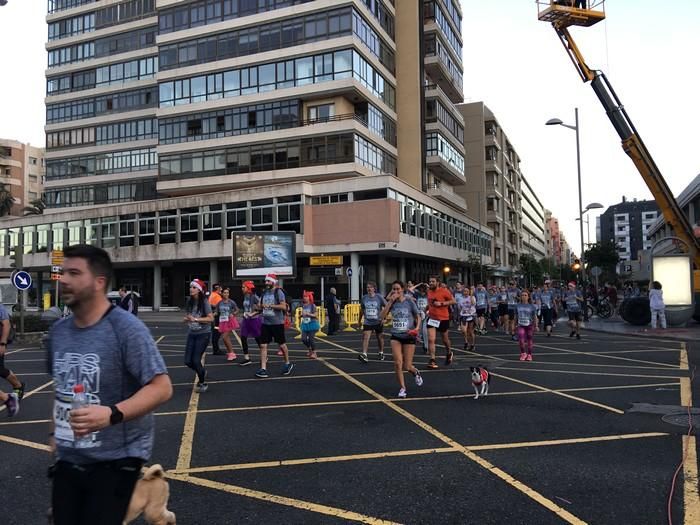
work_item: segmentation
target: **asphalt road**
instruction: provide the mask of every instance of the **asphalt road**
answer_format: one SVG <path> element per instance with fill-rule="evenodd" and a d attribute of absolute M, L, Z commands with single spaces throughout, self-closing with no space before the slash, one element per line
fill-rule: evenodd
<path fill-rule="evenodd" d="M 534 362 L 519 362 L 517 345 L 501 333 L 478 337 L 476 354 L 459 350 L 453 365 L 422 373 L 426 383 L 419 389 L 407 375 L 409 398 L 398 401 L 392 360 L 359 363 L 360 333 L 346 332 L 318 341 L 319 360 L 310 360 L 298 339 L 289 343 L 296 367 L 290 377 L 279 376 L 280 359 L 272 351 L 271 379 L 255 379 L 255 365 L 243 368 L 208 354 L 209 392 L 193 393 L 193 373 L 183 366 L 184 327 L 159 320 L 149 325 L 168 366 L 176 391 L 171 401 L 158 410 L 154 463 L 162 463 L 170 479 L 170 506 L 181 524 L 332 524 L 349 522 L 427 524 L 665 523 L 672 478 L 683 456 L 683 436 L 689 428 L 668 424 L 642 404 L 677 406 L 694 396 L 696 406 L 700 403 L 698 381 L 688 377 L 700 361 L 696 343 L 687 343 L 689 371 L 679 341 L 585 332 L 582 341 L 569 338 L 562 327 L 551 339 L 536 333 Z M 10 419 L 0 412 L 0 491 L 4 502 L 0 522 L 7 525 L 41 524 L 49 501 L 49 484 L 44 474 L 52 458 L 44 447 L 52 404 L 50 378 L 45 375 L 43 353 L 35 346 L 15 346 L 8 349 L 7 364 L 29 384 L 19 417 Z M 673 523 L 687 523 L 700 506 L 693 496 L 691 476 L 697 475 L 697 443 L 679 474 L 672 503 Z M 474 401 L 467 367 L 485 363 L 494 373 L 490 396 Z M 428 359 L 418 350 L 415 364 L 423 369 Z M 450 336 L 456 348 L 463 347 L 454 331 Z"/>

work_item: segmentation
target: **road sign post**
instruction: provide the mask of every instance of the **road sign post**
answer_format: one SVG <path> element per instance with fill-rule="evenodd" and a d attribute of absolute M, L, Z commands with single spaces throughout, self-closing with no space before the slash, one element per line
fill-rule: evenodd
<path fill-rule="evenodd" d="M 51 280 L 55 281 L 55 305 L 58 309 L 59 303 L 59 289 L 60 287 L 59 282 L 62 272 L 62 268 L 64 261 L 64 252 L 61 250 L 53 250 L 51 253 Z"/>
<path fill-rule="evenodd" d="M 23 270 L 20 269 L 12 273 L 12 283 L 18 291 L 18 303 L 20 311 L 20 334 L 24 335 L 24 291 L 31 287 L 32 281 L 30 274 Z"/>

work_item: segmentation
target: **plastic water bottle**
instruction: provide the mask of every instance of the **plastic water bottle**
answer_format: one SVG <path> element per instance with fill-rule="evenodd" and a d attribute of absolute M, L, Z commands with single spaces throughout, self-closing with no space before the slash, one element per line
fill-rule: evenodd
<path fill-rule="evenodd" d="M 71 410 L 79 409 L 87 407 L 90 404 L 83 384 L 76 384 L 73 388 L 73 396 L 71 404 Z M 74 437 L 74 448 L 87 448 L 92 446 L 93 437 L 91 433 L 81 437 Z"/>

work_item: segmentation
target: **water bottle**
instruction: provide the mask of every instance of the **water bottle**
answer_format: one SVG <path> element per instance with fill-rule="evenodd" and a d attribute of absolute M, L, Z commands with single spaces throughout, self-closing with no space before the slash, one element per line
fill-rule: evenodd
<path fill-rule="evenodd" d="M 83 384 L 76 384 L 73 388 L 73 396 L 71 404 L 71 410 L 73 410 L 87 407 L 90 404 Z M 89 448 L 92 444 L 92 434 L 88 434 L 81 437 L 74 437 L 74 448 Z"/>

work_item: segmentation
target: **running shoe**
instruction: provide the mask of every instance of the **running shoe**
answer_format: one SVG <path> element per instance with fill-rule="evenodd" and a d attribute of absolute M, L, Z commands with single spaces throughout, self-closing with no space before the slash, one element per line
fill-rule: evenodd
<path fill-rule="evenodd" d="M 358 359 L 362 362 L 364 363 L 368 363 L 369 360 L 367 354 L 365 353 L 361 353 L 358 355 Z"/>
<path fill-rule="evenodd" d="M 279 351 L 278 349 L 277 355 L 280 356 L 284 356 L 284 352 L 280 349 Z"/>
<path fill-rule="evenodd" d="M 464 342 L 463 350 L 468 351 L 469 349 L 469 343 Z"/>
<path fill-rule="evenodd" d="M 208 384 L 204 383 L 198 383 L 195 388 L 196 392 L 201 393 L 203 393 L 207 391 L 208 389 Z"/>
<path fill-rule="evenodd" d="M 521 352 L 519 360 L 521 361 L 525 361 L 526 360 L 527 354 Z"/>
<path fill-rule="evenodd" d="M 25 394 L 26 384 L 25 382 L 21 382 L 20 387 L 16 388 L 13 389 L 14 393 L 17 394 L 18 399 L 20 402 L 23 398 Z"/>
<path fill-rule="evenodd" d="M 551 332 L 547 332 L 547 337 L 551 337 Z"/>
<path fill-rule="evenodd" d="M 532 361 L 533 359 L 532 354 L 527 354 L 526 359 L 524 360 L 528 361 Z"/>
<path fill-rule="evenodd" d="M 515 335 L 512 335 L 511 339 L 514 341 L 518 341 L 518 336 L 514 334 Z"/>
<path fill-rule="evenodd" d="M 227 356 L 227 361 L 235 361 L 237 358 L 236 354 L 234 353 L 228 353 Z"/>
<path fill-rule="evenodd" d="M 450 350 L 446 355 L 445 360 L 444 362 L 445 366 L 449 366 L 452 362 L 454 357 L 454 352 Z"/>
<path fill-rule="evenodd" d="M 430 359 L 427 365 L 427 368 L 430 369 L 437 369 L 438 367 L 435 360 L 434 359 Z"/>
<path fill-rule="evenodd" d="M 383 352 L 379 352 L 377 358 L 379 361 L 383 361 L 385 360 L 385 356 Z"/>
<path fill-rule="evenodd" d="M 420 387 L 421 386 L 423 385 L 423 379 L 420 373 L 418 371 L 415 375 L 415 384 Z"/>
<path fill-rule="evenodd" d="M 257 371 L 256 370 L 255 376 L 259 378 L 268 378 L 269 376 L 269 374 L 267 370 L 262 368 Z"/>
<path fill-rule="evenodd" d="M 286 363 L 282 366 L 281 373 L 284 377 L 290 375 L 294 367 L 294 363 Z"/>
<path fill-rule="evenodd" d="M 575 333 L 575 331 L 571 331 L 569 337 L 571 337 L 569 338 L 574 337 Z"/>
<path fill-rule="evenodd" d="M 246 358 L 245 358 L 238 363 L 240 367 L 241 366 L 248 366 L 252 364 L 252 360 L 248 357 Z"/>
<path fill-rule="evenodd" d="M 406 398 L 407 394 L 406 390 L 405 388 L 401 388 L 398 394 L 398 397 L 401 398 Z"/>
<path fill-rule="evenodd" d="M 8 417 L 12 417 L 16 415 L 19 411 L 20 406 L 19 405 L 19 400 L 18 395 L 13 392 L 13 393 L 8 394 L 8 398 L 5 403 L 7 409 Z"/>
<path fill-rule="evenodd" d="M 579 333 L 576 334 L 576 339 L 579 340 L 581 339 L 581 337 Z"/>

